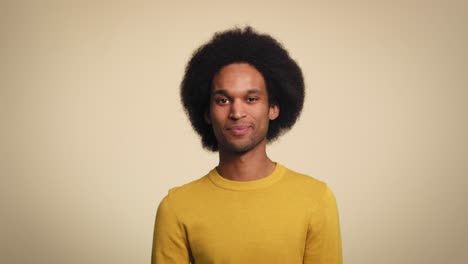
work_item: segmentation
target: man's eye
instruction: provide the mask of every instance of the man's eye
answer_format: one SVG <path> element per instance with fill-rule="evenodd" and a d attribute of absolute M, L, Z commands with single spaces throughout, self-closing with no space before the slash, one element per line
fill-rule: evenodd
<path fill-rule="evenodd" d="M 251 97 L 247 98 L 247 101 L 250 102 L 254 102 L 258 100 L 258 98 L 254 97 Z"/>
<path fill-rule="evenodd" d="M 216 103 L 222 104 L 226 104 L 230 101 L 226 98 L 220 98 L 216 100 L 218 102 Z"/>

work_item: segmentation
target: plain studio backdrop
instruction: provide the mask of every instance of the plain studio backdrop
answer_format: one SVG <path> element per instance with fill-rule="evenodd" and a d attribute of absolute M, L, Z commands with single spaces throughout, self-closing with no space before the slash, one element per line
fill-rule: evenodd
<path fill-rule="evenodd" d="M 468 257 L 468 208 L 467 203 L 468 139 L 468 64 L 468 2 L 463 1 L 147 1 L 2 1 L 0 9 L 1 92 L 0 97 L 1 132 L 0 223 L 0 263 L 24 263 L 149 263 L 156 208 L 168 189 L 201 177 L 217 164 L 217 155 L 203 150 L 182 109 L 179 97 L 179 87 L 185 65 L 195 48 L 208 40 L 214 32 L 238 26 L 251 25 L 259 31 L 269 33 L 283 43 L 303 70 L 307 93 L 304 111 L 296 126 L 268 148 L 270 157 L 293 169 L 327 182 L 337 197 L 342 231 L 344 261 L 349 264 L 438 263 L 464 263 Z"/>

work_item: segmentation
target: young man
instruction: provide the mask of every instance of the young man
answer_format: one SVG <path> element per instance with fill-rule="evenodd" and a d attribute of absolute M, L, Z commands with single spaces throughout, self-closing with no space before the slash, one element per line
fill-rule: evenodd
<path fill-rule="evenodd" d="M 257 264 L 262 263 L 313 264 L 342 264 L 341 242 L 337 208 L 333 194 L 325 184 L 313 178 L 293 171 L 271 160 L 266 154 L 266 143 L 275 139 L 295 123 L 302 109 L 304 98 L 304 85 L 301 70 L 280 44 L 269 35 L 260 34 L 248 27 L 217 33 L 211 40 L 196 51 L 188 64 L 181 87 L 181 99 L 193 127 L 201 137 L 203 146 L 210 150 L 219 152 L 219 165 L 201 178 L 185 185 L 171 189 L 159 206 L 156 219 L 152 257 L 152 264 L 183 263 L 206 264 L 210 263 Z"/>

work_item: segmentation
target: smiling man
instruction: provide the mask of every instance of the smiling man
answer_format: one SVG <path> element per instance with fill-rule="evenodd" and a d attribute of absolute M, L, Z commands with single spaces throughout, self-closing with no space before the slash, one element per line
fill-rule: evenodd
<path fill-rule="evenodd" d="M 335 264 L 342 263 L 341 242 L 337 208 L 334 196 L 325 183 L 311 177 L 296 172 L 269 158 L 266 151 L 267 143 L 273 141 L 294 125 L 302 109 L 304 98 L 304 84 L 301 70 L 281 44 L 268 35 L 258 33 L 249 27 L 243 29 L 235 29 L 215 34 L 214 38 L 198 49 L 189 61 L 181 87 L 181 99 L 194 129 L 201 137 L 203 146 L 211 151 L 219 151 L 219 164 L 206 175 L 188 184 L 171 189 L 159 205 L 155 226 L 152 257 L 152 264 L 181 263 L 242 263 Z"/>

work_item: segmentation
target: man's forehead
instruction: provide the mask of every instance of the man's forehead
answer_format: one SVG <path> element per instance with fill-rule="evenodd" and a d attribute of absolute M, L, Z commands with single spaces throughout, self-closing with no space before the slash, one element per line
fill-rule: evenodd
<path fill-rule="evenodd" d="M 220 94 L 221 95 L 226 95 L 230 94 L 230 91 L 227 89 L 213 87 L 212 91 L 211 92 L 212 95 Z M 265 93 L 265 91 L 264 89 L 256 88 L 253 88 L 242 91 L 247 94 L 261 94 Z"/>

